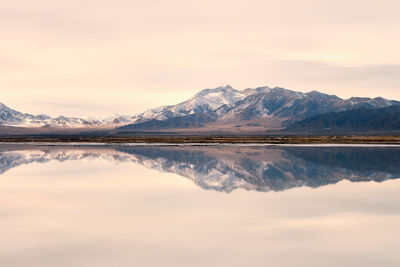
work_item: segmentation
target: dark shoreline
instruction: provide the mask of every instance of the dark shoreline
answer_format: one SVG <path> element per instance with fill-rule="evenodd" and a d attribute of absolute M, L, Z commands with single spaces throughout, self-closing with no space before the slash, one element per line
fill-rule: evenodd
<path fill-rule="evenodd" d="M 5 143 L 38 143 L 42 142 L 51 143 L 142 143 L 146 144 L 150 143 L 170 143 L 183 144 L 187 143 L 202 144 L 206 143 L 213 144 L 392 144 L 390 145 L 396 144 L 400 145 L 400 136 L 309 136 L 264 136 L 266 137 L 258 136 L 241 136 L 243 137 L 235 136 L 166 136 L 120 137 L 100 137 L 102 136 L 92 137 L 64 136 L 50 137 L 39 136 L 41 137 L 0 137 L 0 142 Z"/>

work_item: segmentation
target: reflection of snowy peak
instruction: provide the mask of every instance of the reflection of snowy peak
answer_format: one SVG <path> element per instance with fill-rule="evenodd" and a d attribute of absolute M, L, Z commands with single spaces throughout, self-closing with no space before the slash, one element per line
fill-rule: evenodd
<path fill-rule="evenodd" d="M 221 147 L 119 147 L 118 150 L 135 156 L 137 162 L 147 167 L 167 172 L 175 173 L 188 178 L 198 185 L 205 189 L 211 189 L 219 191 L 230 192 L 239 188 L 266 192 L 270 190 L 280 191 L 295 187 L 304 186 L 317 187 L 328 184 L 336 183 L 344 179 L 352 181 L 380 181 L 400 177 L 400 167 L 393 167 L 400 158 L 400 148 L 357 148 L 345 147 L 341 148 L 277 147 L 246 147 L 224 146 L 222 151 Z M 374 160 L 375 164 L 371 165 L 369 160 Z M 389 162 L 386 157 L 392 157 Z"/>
<path fill-rule="evenodd" d="M 231 169 L 224 164 L 224 163 L 213 160 L 209 161 L 207 164 L 200 167 L 190 162 L 178 162 L 165 158 L 149 158 L 139 155 L 135 155 L 135 162 L 136 162 L 148 168 L 164 172 L 174 173 L 190 179 L 196 184 L 205 189 L 210 189 L 220 191 L 230 192 L 238 188 L 242 188 L 248 190 L 254 190 L 258 188 L 258 186 L 250 183 L 240 177 L 242 177 L 250 174 L 246 172 L 248 171 Z M 260 191 L 269 191 L 269 187 L 261 187 Z"/>
<path fill-rule="evenodd" d="M 352 181 L 382 181 L 400 177 L 400 166 L 396 163 L 400 162 L 400 148 L 370 147 L 260 147 L 248 147 L 226 146 L 222 147 L 214 146 L 201 147 L 177 146 L 130 146 L 102 147 L 34 146 L 24 147 L 20 145 L 16 147 L 10 146 L 0 153 L 0 173 L 23 164 L 48 162 L 52 160 L 60 161 L 75 160 L 101 160 L 140 164 L 148 168 L 164 172 L 174 173 L 190 179 L 201 188 L 225 192 L 230 192 L 236 189 L 255 190 L 265 192 L 272 190 L 281 191 L 300 186 L 318 187 L 329 184 L 333 184 L 345 179 Z"/>
<path fill-rule="evenodd" d="M 100 152 L 96 153 L 92 152 L 88 153 L 84 150 L 69 150 L 64 148 L 62 149 L 58 148 L 46 149 L 43 150 L 38 147 L 31 147 L 28 149 L 16 150 L 1 152 L 0 155 L 0 174 L 8 170 L 21 165 L 33 163 L 43 163 L 55 160 L 60 162 L 74 160 L 115 160 L 117 152 L 113 153 Z M 123 157 L 119 157 L 122 162 Z"/>

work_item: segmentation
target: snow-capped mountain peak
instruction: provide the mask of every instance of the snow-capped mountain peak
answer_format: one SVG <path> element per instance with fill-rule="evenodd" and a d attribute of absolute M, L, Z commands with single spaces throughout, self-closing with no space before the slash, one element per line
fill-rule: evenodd
<path fill-rule="evenodd" d="M 211 113 L 225 105 L 231 107 L 237 102 L 245 98 L 248 95 L 243 91 L 237 90 L 228 85 L 219 87 L 212 89 L 204 89 L 189 99 L 176 105 L 168 106 L 164 106 L 146 111 L 143 113 L 139 114 L 134 117 L 136 123 L 141 123 L 150 120 L 164 120 L 199 113 Z"/>
<path fill-rule="evenodd" d="M 203 109 L 207 108 L 211 110 L 215 110 L 223 105 L 232 105 L 246 96 L 243 92 L 232 88 L 232 87 L 228 85 L 224 87 L 218 87 L 214 89 L 205 89 L 201 91 L 187 101 L 177 105 L 177 109 L 182 108 L 186 110 L 191 109 L 195 110 L 198 109 Z"/>
<path fill-rule="evenodd" d="M 126 129 L 154 130 L 158 129 L 175 128 L 203 127 L 213 123 L 210 127 L 218 126 L 222 124 L 228 127 L 244 128 L 250 126 L 259 126 L 259 130 L 276 129 L 281 129 L 296 122 L 329 112 L 340 112 L 358 108 L 381 108 L 400 103 L 400 102 L 381 98 L 365 98 L 355 97 L 348 99 L 342 99 L 334 95 L 330 95 L 314 91 L 306 93 L 293 91 L 280 87 L 271 88 L 267 86 L 255 88 L 249 88 L 242 90 L 238 90 L 227 85 L 209 89 L 202 90 L 186 101 L 173 105 L 164 106 L 148 110 L 134 116 L 125 116 L 117 115 L 106 118 L 80 118 L 60 116 L 53 118 L 46 115 L 33 115 L 19 112 L 0 103 L 0 125 L 28 127 L 96 128 L 95 127 Z"/>
<path fill-rule="evenodd" d="M 104 119 L 98 119 L 92 118 L 92 119 L 61 116 L 55 117 L 54 118 L 45 114 L 35 115 L 24 113 L 14 110 L 5 105 L 0 102 L 0 125 L 6 126 L 23 127 L 39 127 L 72 128 L 102 127 L 111 127 L 123 125 L 132 122 L 131 117 L 118 115 Z"/>
<path fill-rule="evenodd" d="M 354 98 L 347 100 L 342 99 L 334 95 L 330 95 L 314 91 L 306 93 L 294 91 L 280 87 L 271 88 L 267 86 L 255 88 L 249 88 L 242 90 L 237 90 L 228 85 L 211 89 L 204 89 L 186 101 L 175 105 L 150 110 L 136 116 L 133 124 L 121 127 L 121 129 L 151 129 L 174 128 L 203 127 L 209 123 L 213 123 L 211 127 L 223 124 L 232 127 L 239 127 L 253 125 L 257 125 L 264 129 L 281 129 L 298 121 L 329 112 L 339 112 L 355 108 L 365 107 L 370 108 L 379 108 L 389 106 L 400 102 L 388 100 L 381 98 Z M 216 124 L 213 122 L 221 122 Z"/>

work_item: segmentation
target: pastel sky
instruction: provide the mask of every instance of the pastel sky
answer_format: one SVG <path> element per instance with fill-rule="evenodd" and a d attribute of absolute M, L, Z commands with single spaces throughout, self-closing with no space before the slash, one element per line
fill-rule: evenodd
<path fill-rule="evenodd" d="M 55 116 L 61 114 L 69 116 L 127 114 L 134 114 L 159 105 L 174 104 L 188 98 L 200 90 L 228 84 L 238 89 L 262 86 L 279 86 L 300 91 L 317 90 L 346 98 L 352 96 L 380 96 L 400 100 L 400 0 L 256 0 L 238 1 L 228 0 L 167 0 L 112 0 L 15 0 L 2 1 L 0 8 L 0 101 L 15 109 L 33 114 L 44 113 Z"/>

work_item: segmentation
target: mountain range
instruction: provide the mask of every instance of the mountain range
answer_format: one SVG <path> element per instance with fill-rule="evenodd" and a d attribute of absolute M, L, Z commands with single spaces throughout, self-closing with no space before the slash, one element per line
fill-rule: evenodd
<path fill-rule="evenodd" d="M 10 108 L 4 104 L 0 103 L 0 125 L 6 126 L 23 127 L 41 127 L 45 128 L 52 127 L 76 128 L 93 127 L 109 126 L 113 126 L 117 125 L 121 123 L 126 123 L 130 122 L 129 118 L 124 116 L 116 116 L 105 119 L 98 119 L 76 118 L 72 117 L 60 116 L 53 118 L 49 116 L 44 114 L 40 115 L 34 115 L 20 112 Z"/>
<path fill-rule="evenodd" d="M 309 118 L 295 123 L 287 128 L 288 131 L 307 132 L 305 131 L 317 132 L 352 131 L 373 131 L 378 132 L 383 130 L 386 131 L 396 130 L 400 129 L 400 105 L 394 105 L 389 107 L 370 109 L 372 108 L 361 108 L 335 113 L 333 112 Z"/>
<path fill-rule="evenodd" d="M 136 115 L 114 116 L 105 119 L 73 118 L 62 116 L 53 118 L 46 115 L 32 115 L 14 110 L 0 103 L 0 133 L 5 131 L 12 132 L 15 127 L 22 128 L 39 129 L 43 132 L 50 132 L 58 130 L 73 129 L 77 131 L 86 131 L 103 130 L 115 134 L 124 134 L 150 132 L 189 133 L 225 133 L 229 134 L 264 133 L 271 131 L 303 132 L 362 131 L 400 131 L 400 102 L 381 98 L 367 98 L 355 97 L 348 99 L 342 99 L 334 95 L 330 95 L 314 91 L 306 93 L 298 92 L 278 87 L 273 88 L 267 87 L 250 88 L 242 90 L 237 90 L 228 85 L 211 89 L 204 89 L 186 101 L 178 104 L 151 109 Z"/>

